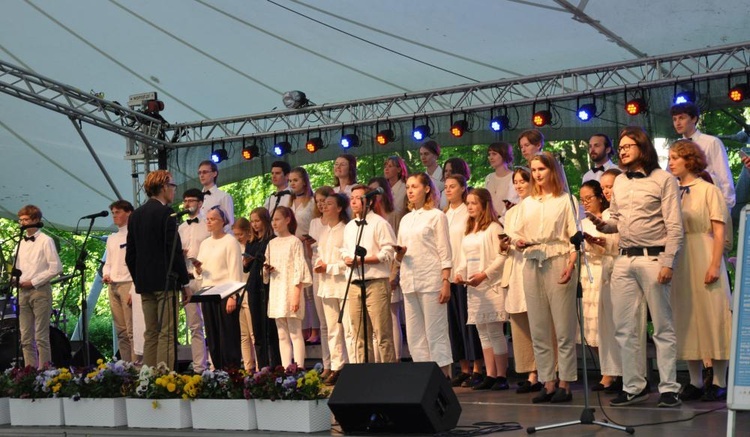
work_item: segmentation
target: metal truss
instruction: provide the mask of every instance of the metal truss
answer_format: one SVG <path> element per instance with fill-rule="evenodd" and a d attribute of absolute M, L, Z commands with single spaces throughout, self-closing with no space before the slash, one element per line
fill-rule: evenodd
<path fill-rule="evenodd" d="M 91 94 L 53 80 L 11 64 L 0 61 L 0 91 L 7 94 L 65 115 L 72 120 L 84 122 L 112 132 L 125 137 L 140 141 L 152 147 L 161 148 L 169 147 L 171 143 L 159 138 L 158 132 L 162 132 L 166 123 L 125 107 L 117 103 L 108 101 Z"/>
<path fill-rule="evenodd" d="M 666 86 L 683 82 L 696 82 L 750 71 L 750 42 L 736 44 L 596 66 L 510 79 L 360 100 L 289 110 L 171 125 L 166 128 L 167 136 L 178 140 L 170 146 L 177 148 L 211 144 L 216 142 L 299 134 L 315 130 L 326 131 L 341 129 L 345 126 L 372 125 L 385 122 L 402 122 L 416 118 L 473 112 L 500 107 L 508 107 L 563 100 L 584 96 L 593 96 L 638 89 Z"/>

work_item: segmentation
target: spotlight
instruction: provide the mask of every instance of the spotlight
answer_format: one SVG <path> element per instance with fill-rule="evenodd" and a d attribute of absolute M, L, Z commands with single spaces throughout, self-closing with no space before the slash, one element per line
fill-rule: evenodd
<path fill-rule="evenodd" d="M 427 125 L 419 125 L 421 126 L 416 126 L 413 130 L 413 138 L 417 141 L 421 141 L 430 136 L 431 132 L 430 127 Z"/>
<path fill-rule="evenodd" d="M 292 147 L 290 142 L 286 141 L 282 141 L 274 145 L 273 149 L 273 153 L 277 156 L 280 157 L 282 156 L 290 153 Z"/>
<path fill-rule="evenodd" d="M 506 129 L 509 124 L 509 118 L 504 115 L 503 115 L 492 118 L 490 121 L 490 129 L 495 132 L 501 132 Z"/>
<path fill-rule="evenodd" d="M 393 130 L 388 129 L 377 132 L 376 139 L 377 144 L 383 146 L 395 140 L 395 136 Z"/>
<path fill-rule="evenodd" d="M 360 144 L 358 136 L 355 134 L 346 134 L 341 137 L 340 143 L 341 147 L 345 149 L 348 149 L 352 147 L 358 147 Z"/>
<path fill-rule="evenodd" d="M 532 119 L 534 126 L 539 127 L 545 126 L 551 122 L 551 112 L 548 110 L 542 110 L 534 113 Z"/>
<path fill-rule="evenodd" d="M 643 112 L 647 109 L 645 101 L 643 98 L 637 98 L 626 102 L 625 109 L 626 113 L 631 116 L 638 115 Z"/>
<path fill-rule="evenodd" d="M 731 88 L 728 95 L 730 100 L 734 102 L 739 102 L 749 97 L 750 95 L 750 88 L 747 83 L 742 83 L 744 84 L 739 84 Z"/>
<path fill-rule="evenodd" d="M 577 115 L 580 120 L 585 122 L 590 120 L 596 117 L 596 113 L 597 109 L 594 103 L 589 103 L 582 105 L 578 108 Z"/>
<path fill-rule="evenodd" d="M 282 100 L 284 105 L 289 109 L 296 109 L 311 105 L 311 103 L 306 97 L 305 93 L 297 90 L 292 91 L 288 91 L 283 94 Z"/>
<path fill-rule="evenodd" d="M 228 159 L 228 154 L 226 150 L 227 149 L 222 148 L 214 151 L 212 151 L 211 158 L 212 161 L 217 164 L 223 161 Z"/>
<path fill-rule="evenodd" d="M 259 149 L 257 145 L 252 145 L 254 146 L 244 147 L 242 150 L 242 157 L 246 160 L 251 160 L 256 157 L 260 155 L 260 153 Z"/>
<path fill-rule="evenodd" d="M 450 130 L 451 134 L 455 137 L 459 137 L 463 136 L 464 133 L 468 131 L 468 122 L 465 120 L 458 120 L 451 125 L 451 129 Z"/>
<path fill-rule="evenodd" d="M 677 93 L 674 98 L 673 103 L 674 105 L 687 103 L 689 102 L 694 103 L 696 99 L 695 93 L 691 91 L 682 91 L 684 92 Z"/>
<path fill-rule="evenodd" d="M 319 137 L 309 138 L 306 144 L 306 150 L 310 153 L 314 153 L 323 148 L 324 144 L 323 145 L 323 140 Z"/>

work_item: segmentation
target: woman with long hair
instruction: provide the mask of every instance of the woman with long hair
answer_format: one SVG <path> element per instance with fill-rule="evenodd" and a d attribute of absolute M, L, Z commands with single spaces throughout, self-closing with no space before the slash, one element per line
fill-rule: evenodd
<path fill-rule="evenodd" d="M 564 190 L 565 184 L 563 170 L 550 152 L 541 152 L 531 157 L 530 164 L 532 176 L 532 194 L 519 204 L 520 224 L 516 230 L 517 238 L 512 241 L 518 250 L 522 250 L 526 261 L 524 267 L 524 287 L 535 357 L 540 379 L 545 384 L 540 394 L 533 399 L 533 403 L 548 402 L 568 402 L 572 400 L 570 383 L 577 380 L 575 282 L 570 280 L 575 270 L 576 253 L 569 239 L 577 233 L 575 216 L 578 206 L 572 205 L 568 194 Z M 554 345 L 556 341 L 558 350 L 559 388 L 556 388 L 556 379 Z"/>
<path fill-rule="evenodd" d="M 244 369 L 249 372 L 256 370 L 253 333 L 252 324 L 252 318 L 249 307 L 249 293 L 251 292 L 246 285 L 245 289 L 240 297 L 240 341 L 243 365 Z M 250 265 L 251 259 L 246 255 L 252 230 L 250 222 L 246 217 L 237 217 L 232 226 L 232 231 L 242 250 L 243 271 L 242 280 L 248 284 L 249 272 L 243 270 Z"/>
<path fill-rule="evenodd" d="M 453 359 L 459 362 L 460 373 L 451 380 L 452 386 L 471 387 L 480 383 L 483 378 L 483 359 L 480 340 L 475 325 L 467 325 L 467 289 L 465 284 L 455 282 L 455 273 L 450 276 L 451 286 L 451 297 L 448 308 L 449 330 Z M 469 218 L 468 211 L 465 203 L 468 191 L 467 180 L 461 174 L 453 174 L 445 177 L 445 187 L 443 193 L 446 197 L 449 205 L 444 209 L 448 222 L 454 272 L 458 265 L 458 260 L 461 250 L 461 245 L 466 229 L 466 224 Z"/>
<path fill-rule="evenodd" d="M 464 177 L 467 182 L 467 185 L 471 177 L 471 171 L 467 162 L 460 158 L 456 157 L 450 157 L 443 164 L 443 186 L 445 185 L 445 181 L 452 175 L 460 175 Z M 443 188 L 440 197 L 440 207 L 443 211 L 449 205 Z M 467 191 L 471 189 L 467 189 Z"/>
<path fill-rule="evenodd" d="M 355 156 L 350 154 L 341 154 L 335 159 L 333 170 L 334 175 L 333 182 L 333 188 L 336 193 L 344 193 L 348 196 L 351 196 L 352 187 L 357 184 L 357 161 Z"/>
<path fill-rule="evenodd" d="M 455 282 L 468 285 L 468 313 L 467 324 L 475 325 L 479 334 L 487 375 L 482 382 L 472 387 L 473 390 L 507 390 L 509 386 L 507 380 L 508 353 L 507 342 L 504 332 L 504 323 L 507 319 L 505 308 L 505 298 L 506 290 L 501 287 L 502 274 L 508 247 L 507 237 L 500 237 L 503 232 L 492 203 L 491 193 L 483 188 L 477 188 L 467 195 L 467 209 L 469 217 L 467 221 L 455 275 Z"/>
<path fill-rule="evenodd" d="M 419 173 L 409 177 L 407 181 L 407 195 L 411 212 L 404 216 L 401 222 L 397 239 L 396 258 L 400 265 L 400 283 L 404 294 L 407 340 L 412 357 L 415 362 L 433 361 L 442 369 L 446 376 L 450 376 L 450 366 L 453 361 L 451 356 L 446 303 L 450 300 L 450 283 L 448 278 L 451 268 L 451 253 L 447 219 L 444 213 L 437 208 L 439 199 L 438 194 L 429 176 L 425 173 Z"/>

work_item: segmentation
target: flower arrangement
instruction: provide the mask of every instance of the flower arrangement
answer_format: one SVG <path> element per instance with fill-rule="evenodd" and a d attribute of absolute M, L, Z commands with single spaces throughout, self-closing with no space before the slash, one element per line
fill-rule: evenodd
<path fill-rule="evenodd" d="M 101 359 L 99 359 L 95 368 L 88 372 L 75 375 L 73 379 L 73 383 L 70 388 L 66 390 L 66 394 L 71 392 L 73 399 L 77 400 L 81 398 L 116 398 L 126 396 L 132 389 L 138 379 L 138 372 L 132 363 L 124 361 L 115 361 L 105 362 Z"/>
<path fill-rule="evenodd" d="M 13 380 L 10 375 L 12 368 L 10 368 L 0 374 L 0 398 L 10 397 L 13 389 L 14 389 L 14 385 Z"/>
<path fill-rule="evenodd" d="M 9 381 L 11 381 L 11 386 L 9 390 L 8 395 L 13 398 L 28 399 L 32 399 L 42 397 L 36 390 L 36 378 L 39 373 L 36 367 L 27 366 L 22 368 L 18 367 L 9 368 L 4 372 Z"/>
<path fill-rule="evenodd" d="M 245 377 L 245 397 L 250 398 L 276 400 L 309 400 L 328 398 L 329 392 L 320 377 L 322 366 L 318 363 L 313 370 L 305 371 L 293 363 L 285 369 L 281 365 L 273 369 L 266 367 L 254 375 Z"/>
<path fill-rule="evenodd" d="M 63 396 L 65 392 L 65 388 L 70 385 L 73 378 L 72 373 L 66 368 L 55 368 L 47 367 L 40 370 L 30 366 L 22 368 L 10 368 L 5 371 L 5 376 L 10 382 L 11 386 L 6 394 L 13 398 L 28 399 L 52 398 Z"/>
<path fill-rule="evenodd" d="M 207 369 L 202 374 L 199 379 L 194 378 L 186 384 L 184 391 L 189 394 L 191 398 L 208 399 L 245 399 L 245 378 L 249 375 L 243 370 L 231 369 L 227 371 L 221 370 L 212 371 Z"/>
<path fill-rule="evenodd" d="M 196 392 L 194 389 L 186 390 L 186 386 L 192 383 L 189 388 L 195 386 L 200 380 L 202 376 L 196 375 L 181 375 L 168 369 L 164 363 L 161 363 L 155 367 L 142 366 L 138 377 L 138 381 L 134 388 L 130 393 L 133 397 L 149 399 L 190 399 L 195 396 Z M 154 408 L 158 408 L 158 402 L 154 402 Z"/>

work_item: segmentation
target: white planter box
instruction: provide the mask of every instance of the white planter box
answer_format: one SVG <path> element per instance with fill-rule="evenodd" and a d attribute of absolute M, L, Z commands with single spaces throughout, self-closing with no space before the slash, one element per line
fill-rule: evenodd
<path fill-rule="evenodd" d="M 63 401 L 65 422 L 66 426 L 114 427 L 118 427 L 127 425 L 126 405 L 125 398 L 103 398 L 99 399 L 85 398 L 76 401 L 66 397 Z"/>
<path fill-rule="evenodd" d="M 273 401 L 256 399 L 255 404 L 259 430 L 301 432 L 308 433 L 331 430 L 331 413 L 327 404 L 328 399 L 298 401 L 282 400 Z"/>
<path fill-rule="evenodd" d="M 10 407 L 11 425 L 16 426 L 60 426 L 64 425 L 64 420 L 62 398 L 26 399 L 16 399 L 10 399 Z"/>
<path fill-rule="evenodd" d="M 10 424 L 10 398 L 0 398 L 0 425 L 6 424 Z"/>
<path fill-rule="evenodd" d="M 253 400 L 236 399 L 196 399 L 191 402 L 190 406 L 192 414 L 193 429 L 236 430 L 253 430 L 257 429 L 257 424 L 255 408 Z"/>
<path fill-rule="evenodd" d="M 192 421 L 190 407 L 190 401 L 181 399 L 162 399 L 156 400 L 148 399 L 126 398 L 127 423 L 129 428 L 150 428 L 173 429 L 192 428 Z"/>

